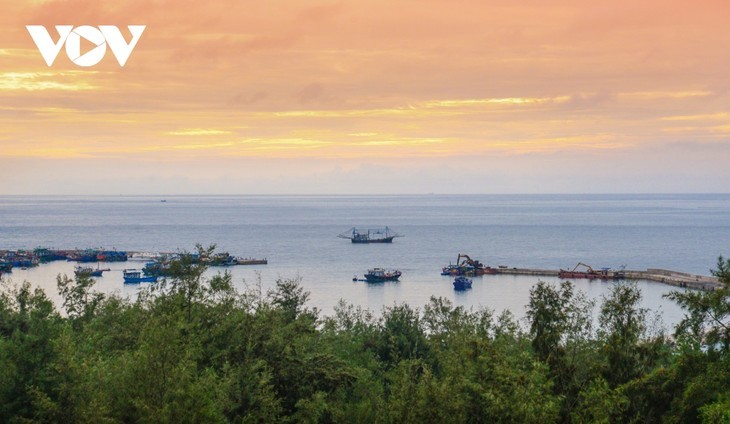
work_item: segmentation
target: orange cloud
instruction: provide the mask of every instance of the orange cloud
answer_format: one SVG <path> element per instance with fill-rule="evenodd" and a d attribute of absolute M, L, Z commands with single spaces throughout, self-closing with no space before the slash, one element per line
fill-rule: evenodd
<path fill-rule="evenodd" d="M 184 0 L 178 2 L 63 0 L 25 1 L 0 0 L 0 166 L 21 157 L 64 159 L 113 157 L 133 169 L 139 160 L 221 160 L 231 158 L 299 158 L 301 167 L 308 161 L 368 158 L 454 158 L 466 155 L 479 158 L 508 157 L 519 168 L 519 157 L 566 153 L 588 155 L 609 151 L 628 156 L 637 149 L 727 140 L 730 97 L 727 80 L 730 3 L 718 0 L 618 3 L 614 1 L 480 1 L 411 0 L 358 2 L 299 0 L 201 2 Z M 46 66 L 24 27 L 28 25 L 148 25 L 124 69 L 109 54 L 93 69 L 79 69 L 61 53 L 52 68 Z"/>

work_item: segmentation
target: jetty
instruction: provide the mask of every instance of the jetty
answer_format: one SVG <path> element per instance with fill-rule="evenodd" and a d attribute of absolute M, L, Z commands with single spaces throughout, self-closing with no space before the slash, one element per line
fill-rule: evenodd
<path fill-rule="evenodd" d="M 707 291 L 713 291 L 723 286 L 716 277 L 698 275 L 664 269 L 650 268 L 643 270 L 626 270 L 624 265 L 618 269 L 604 268 L 595 269 L 589 265 L 581 262 L 571 269 L 549 269 L 509 267 L 505 265 L 494 267 L 487 266 L 480 261 L 473 259 L 468 255 L 461 253 L 457 255 L 457 261 L 442 268 L 441 275 L 456 276 L 510 275 L 519 276 L 551 277 L 569 280 L 584 279 L 606 281 L 645 280 L 657 282 L 684 288 Z"/>
<path fill-rule="evenodd" d="M 561 277 L 561 270 L 507 267 L 501 266 L 496 269 L 496 274 L 522 276 L 531 276 L 558 277 L 568 280 L 584 278 L 592 280 L 645 280 L 657 282 L 679 287 L 707 291 L 713 291 L 722 287 L 722 285 L 716 277 L 697 275 L 676 271 L 650 268 L 645 270 L 628 270 L 614 271 L 621 274 L 617 276 L 610 271 L 603 276 L 583 277 Z"/>

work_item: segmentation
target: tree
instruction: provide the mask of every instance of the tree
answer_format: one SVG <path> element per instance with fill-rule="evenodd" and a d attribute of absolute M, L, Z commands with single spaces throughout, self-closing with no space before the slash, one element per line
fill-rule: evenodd
<path fill-rule="evenodd" d="M 562 344 L 563 339 L 570 325 L 571 317 L 571 305 L 573 298 L 573 284 L 567 281 L 562 282 L 559 289 L 547 283 L 541 281 L 530 290 L 530 301 L 527 307 L 527 317 L 530 323 L 530 333 L 532 337 L 532 348 L 540 360 L 553 364 L 560 361 L 564 353 L 564 348 Z"/>
<path fill-rule="evenodd" d="M 720 255 L 717 264 L 717 269 L 711 271 L 719 280 L 722 286 L 715 290 L 707 292 L 689 291 L 683 292 L 673 291 L 667 297 L 678 303 L 686 312 L 684 319 L 677 325 L 675 335 L 678 340 L 686 342 L 698 349 L 702 346 L 706 346 L 707 350 L 711 352 L 718 350 L 724 354 L 730 353 L 730 259 L 725 259 Z"/>
<path fill-rule="evenodd" d="M 276 290 L 270 291 L 268 295 L 273 305 L 277 306 L 284 313 L 286 321 L 292 322 L 303 313 L 308 312 L 305 307 L 306 303 L 309 299 L 309 295 L 300 284 L 300 279 L 296 279 L 286 280 L 280 279 L 276 281 Z"/>
<path fill-rule="evenodd" d="M 63 306 L 71 319 L 75 321 L 82 319 L 88 320 L 93 315 L 98 307 L 105 297 L 102 293 L 92 292 L 91 290 L 95 283 L 94 279 L 89 276 L 79 276 L 74 279 L 59 274 L 57 277 L 57 287 L 59 295 L 63 298 Z"/>
<path fill-rule="evenodd" d="M 39 398 L 38 394 L 50 395 L 54 389 L 53 371 L 52 367 L 57 355 L 53 343 L 63 329 L 63 322 L 51 302 L 40 288 L 32 289 L 30 283 L 24 282 L 20 287 L 4 290 L 0 294 L 0 367 L 0 379 L 4 386 L 0 389 L 0 421 L 7 422 L 12 417 L 32 418 L 35 414 L 34 399 Z"/>
<path fill-rule="evenodd" d="M 391 307 L 384 308 L 379 339 L 377 343 L 376 352 L 387 368 L 397 365 L 403 359 L 423 359 L 427 357 L 430 350 L 420 317 L 419 311 L 404 304 Z"/>
<path fill-rule="evenodd" d="M 551 376 L 555 383 L 555 391 L 563 397 L 561 412 L 563 420 L 567 420 L 572 410 L 579 400 L 579 393 L 595 377 L 596 361 L 592 348 L 592 314 L 594 303 L 585 298 L 583 293 L 575 293 L 573 284 L 568 281 L 562 282 L 559 288 L 541 281 L 530 290 L 530 302 L 527 307 L 527 317 L 530 323 L 533 350 L 539 359 L 549 366 Z"/>
<path fill-rule="evenodd" d="M 608 296 L 604 296 L 599 318 L 600 327 L 599 334 L 603 342 L 603 349 L 607 363 L 604 375 L 607 382 L 613 387 L 626 383 L 652 368 L 663 345 L 663 336 L 652 339 L 646 338 L 647 328 L 646 322 L 648 310 L 639 306 L 642 298 L 641 292 L 634 281 L 633 282 L 615 283 L 611 288 Z"/>

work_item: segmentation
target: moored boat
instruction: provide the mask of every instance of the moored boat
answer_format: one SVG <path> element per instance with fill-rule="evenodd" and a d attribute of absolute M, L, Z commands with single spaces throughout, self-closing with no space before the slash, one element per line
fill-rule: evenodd
<path fill-rule="evenodd" d="M 459 291 L 469 289 L 473 288 L 472 287 L 472 280 L 467 278 L 463 276 L 459 276 L 454 280 L 453 285 L 455 290 Z"/>
<path fill-rule="evenodd" d="M 12 272 L 13 264 L 9 262 L 0 262 L 0 273 L 8 273 Z"/>
<path fill-rule="evenodd" d="M 461 275 L 473 276 L 490 275 L 499 273 L 498 269 L 486 266 L 478 260 L 474 260 L 465 254 L 458 254 L 456 264 L 450 264 L 442 269 L 441 275 L 450 276 L 463 276 Z"/>
<path fill-rule="evenodd" d="M 374 282 L 397 281 L 402 274 L 400 270 L 387 270 L 380 268 L 371 269 L 364 275 L 367 282 Z"/>
<path fill-rule="evenodd" d="M 97 260 L 100 262 L 124 262 L 128 260 L 127 252 L 121 251 L 111 250 L 113 251 L 101 251 L 97 253 Z"/>
<path fill-rule="evenodd" d="M 170 262 L 148 262 L 142 270 L 145 276 L 164 277 L 172 275 L 171 274 Z"/>
<path fill-rule="evenodd" d="M 105 269 L 88 267 L 76 266 L 74 272 L 75 276 L 79 277 L 83 276 L 94 277 L 99 277 L 103 276 L 103 272 L 111 270 L 108 268 Z"/>
<path fill-rule="evenodd" d="M 123 269 L 123 275 L 124 283 L 131 283 L 156 282 L 158 277 L 156 276 L 142 276 L 142 272 L 138 270 L 132 269 Z"/>

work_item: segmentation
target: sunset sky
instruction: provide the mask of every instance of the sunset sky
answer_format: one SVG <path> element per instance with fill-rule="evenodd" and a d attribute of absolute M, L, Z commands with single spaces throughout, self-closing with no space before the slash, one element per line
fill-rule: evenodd
<path fill-rule="evenodd" d="M 660 1 L 354 0 L 332 1 L 286 0 L 260 1 L 0 1 L 0 194 L 261 194 L 398 193 L 727 192 L 730 175 L 730 8 L 728 0 Z M 117 25 L 129 40 L 128 24 L 147 26 L 125 67 L 120 67 L 109 50 L 101 64 L 87 69 L 74 65 L 62 50 L 52 67 L 47 66 L 24 26 L 45 25 L 56 40 L 54 25 L 72 25 Z"/>

